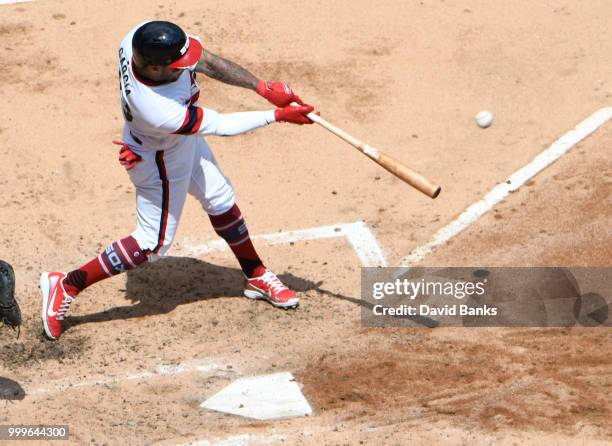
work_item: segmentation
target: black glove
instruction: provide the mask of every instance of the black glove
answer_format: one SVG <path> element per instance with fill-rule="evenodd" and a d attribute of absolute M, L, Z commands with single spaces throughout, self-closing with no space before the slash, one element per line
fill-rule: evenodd
<path fill-rule="evenodd" d="M 15 277 L 13 269 L 9 263 L 0 260 L 0 323 L 3 323 L 14 329 L 20 327 L 22 321 L 20 308 L 14 296 L 15 282 Z"/>

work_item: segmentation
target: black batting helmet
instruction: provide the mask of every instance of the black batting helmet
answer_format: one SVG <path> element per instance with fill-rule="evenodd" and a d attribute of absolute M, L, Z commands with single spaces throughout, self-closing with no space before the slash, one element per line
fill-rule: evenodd
<path fill-rule="evenodd" d="M 173 23 L 165 21 L 152 21 L 144 24 L 135 31 L 132 40 L 132 46 L 135 59 L 140 62 L 147 65 L 164 65 L 176 68 L 186 68 L 195 64 L 200 58 L 202 51 L 202 47 L 199 41 L 195 38 L 187 35 L 180 27 Z"/>

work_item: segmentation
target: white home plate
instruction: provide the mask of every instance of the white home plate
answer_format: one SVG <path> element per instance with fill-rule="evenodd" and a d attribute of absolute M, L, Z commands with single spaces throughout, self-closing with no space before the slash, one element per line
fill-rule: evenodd
<path fill-rule="evenodd" d="M 312 414 L 312 410 L 302 393 L 292 374 L 287 372 L 268 375 L 240 378 L 207 400 L 202 403 L 200 407 L 212 410 L 260 420 L 267 420 L 294 417 L 307 416 Z"/>

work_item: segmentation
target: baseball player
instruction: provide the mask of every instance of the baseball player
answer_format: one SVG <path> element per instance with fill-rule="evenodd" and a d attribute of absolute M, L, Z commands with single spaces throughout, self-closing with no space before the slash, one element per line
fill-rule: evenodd
<path fill-rule="evenodd" d="M 125 167 L 136 190 L 137 224 L 131 235 L 115 241 L 91 261 L 70 272 L 45 272 L 41 276 L 43 332 L 51 339 L 60 338 L 62 324 L 71 303 L 82 290 L 99 281 L 163 256 L 171 246 L 188 192 L 199 201 L 218 235 L 225 239 L 238 261 L 245 277 L 244 295 L 253 299 L 266 299 L 275 307 L 292 308 L 299 304 L 298 296 L 281 282 L 275 274 L 264 266 L 251 241 L 244 219 L 236 202 L 232 185 L 219 167 L 203 135 L 233 136 L 276 122 L 307 124 L 313 123 L 306 115 L 314 109 L 305 103 L 284 83 L 260 81 L 244 68 L 203 49 L 199 39 L 188 35 L 176 24 L 163 21 L 150 21 L 135 27 L 121 42 L 118 53 L 121 105 L 125 121 L 122 141 L 113 141 L 120 146 L 119 161 Z M 272 110 L 222 114 L 199 105 L 200 89 L 196 81 L 196 72 L 229 84 L 252 89 L 278 107 Z M 292 101 L 301 105 L 291 106 Z"/>
<path fill-rule="evenodd" d="M 21 324 L 21 313 L 20 308 L 14 296 L 15 284 L 15 277 L 13 268 L 10 264 L 0 259 L 0 322 L 14 329 L 19 329 Z"/>

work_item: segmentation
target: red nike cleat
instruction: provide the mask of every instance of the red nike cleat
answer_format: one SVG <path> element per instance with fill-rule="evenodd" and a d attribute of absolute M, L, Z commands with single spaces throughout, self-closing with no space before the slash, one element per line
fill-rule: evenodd
<path fill-rule="evenodd" d="M 285 308 L 296 308 L 299 304 L 299 298 L 296 293 L 284 285 L 273 272 L 266 269 L 266 272 L 261 276 L 245 280 L 245 286 L 244 295 L 249 298 L 254 299 L 265 299 L 276 307 Z"/>
<path fill-rule="evenodd" d="M 63 286 L 62 281 L 67 275 L 61 272 L 46 272 L 41 275 L 40 284 L 42 295 L 42 316 L 44 331 L 46 335 L 49 339 L 56 340 L 61 336 L 62 330 L 62 322 L 74 297 L 67 293 Z"/>

